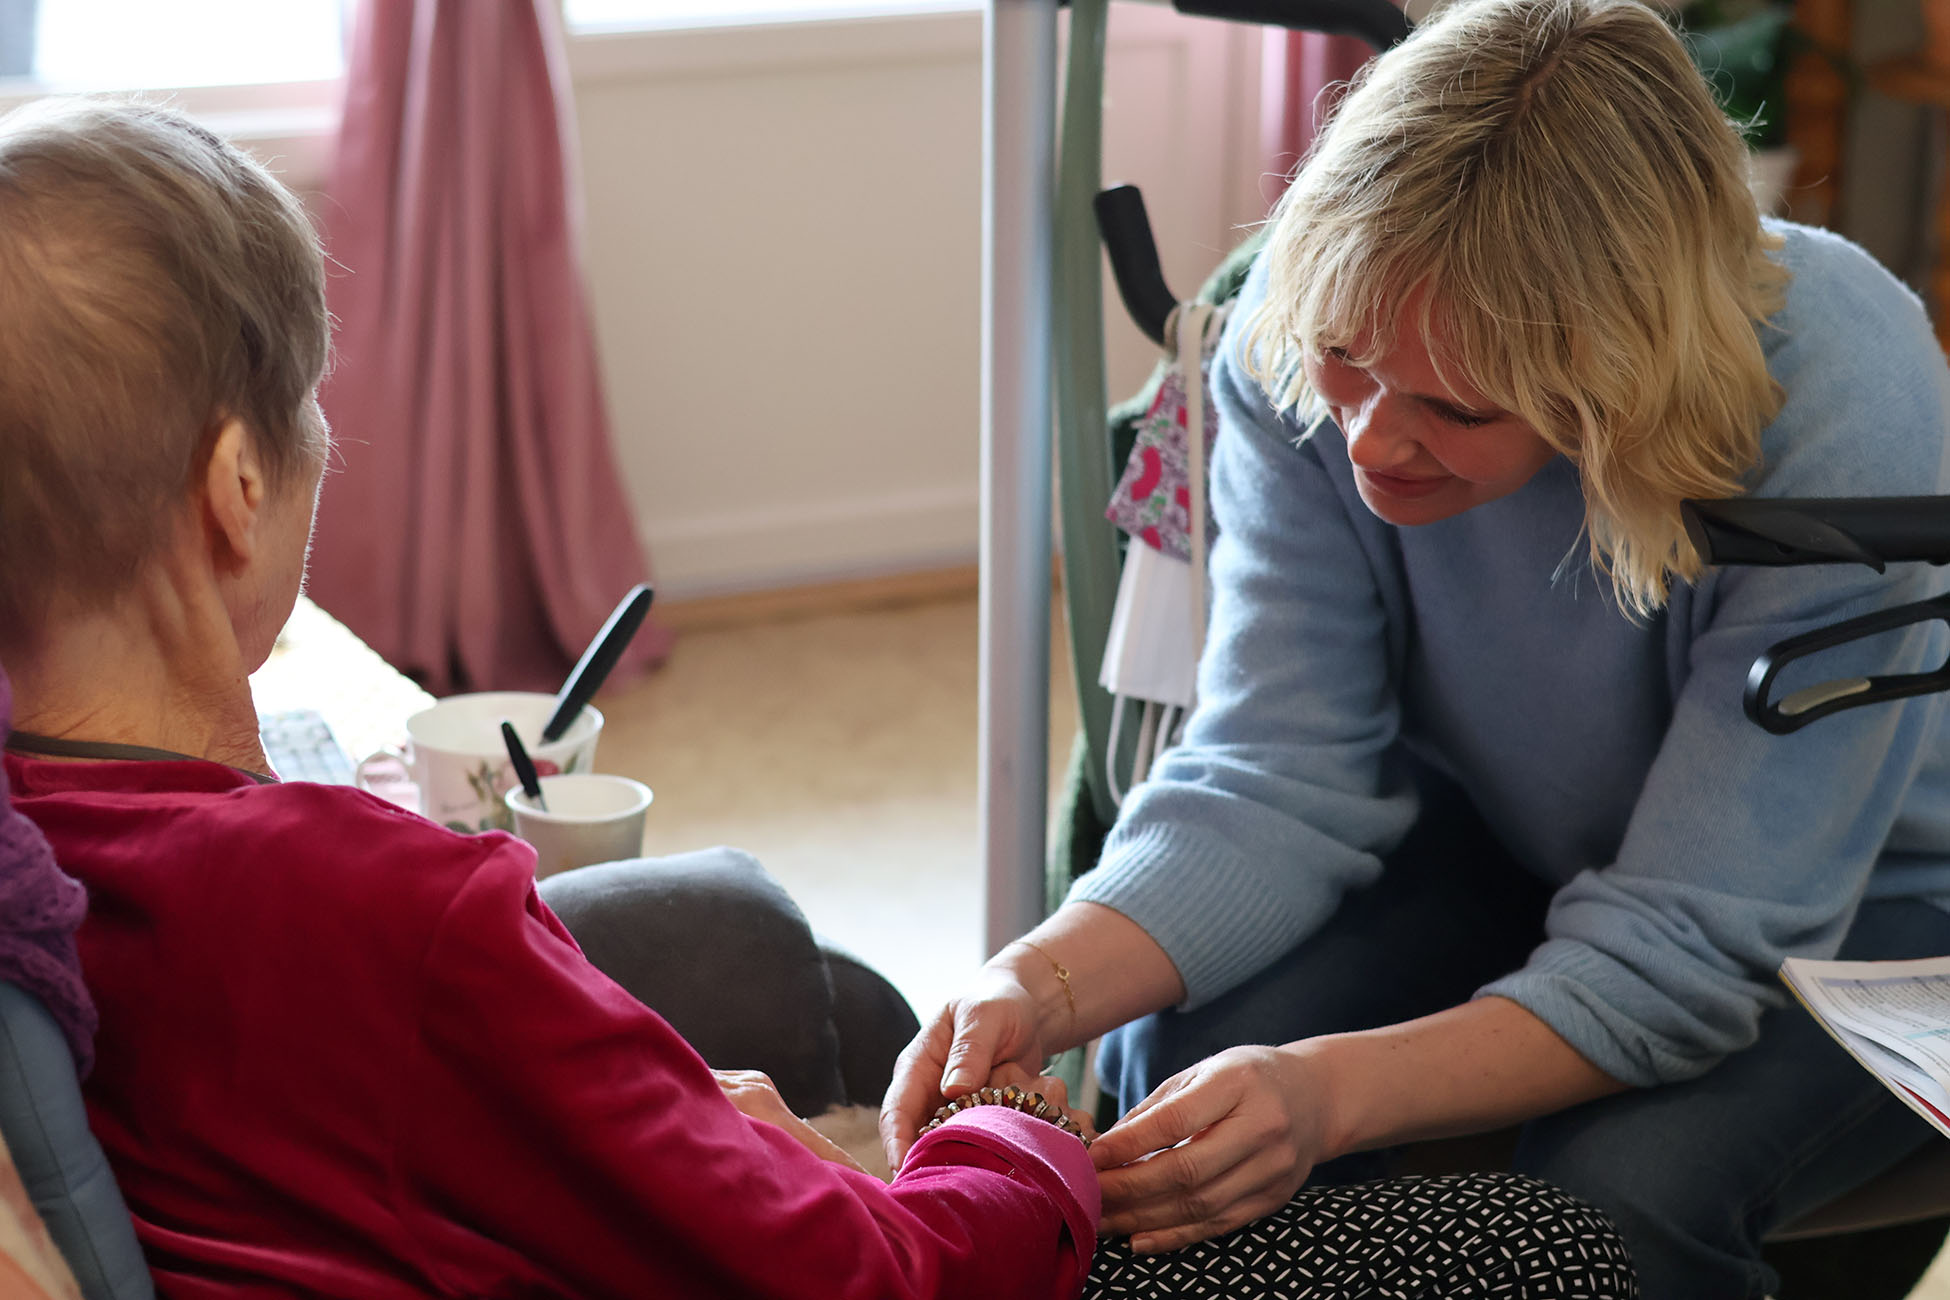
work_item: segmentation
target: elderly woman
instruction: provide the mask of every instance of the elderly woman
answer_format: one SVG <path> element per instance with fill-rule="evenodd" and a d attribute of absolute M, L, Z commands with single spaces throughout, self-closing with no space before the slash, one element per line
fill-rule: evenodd
<path fill-rule="evenodd" d="M 13 113 L 0 132 L 0 650 L 18 705 L 6 762 L 15 800 L 91 894 L 79 952 L 102 1018 L 87 1103 L 164 1294 L 683 1296 L 1074 1296 L 1093 1252 L 1095 1179 L 1078 1136 L 1010 1105 L 973 1106 L 939 1128 L 891 1188 L 862 1172 L 751 1076 L 716 1077 L 664 1021 L 594 970 L 534 893 L 534 854 L 510 836 L 461 837 L 351 788 L 277 783 L 267 772 L 247 677 L 265 658 L 297 595 L 328 441 L 313 394 L 328 357 L 322 257 L 298 204 L 258 166 L 187 120 L 156 109 L 53 102 Z"/>
<path fill-rule="evenodd" d="M 1372 1151 L 1417 1138 L 1523 1125 L 1517 1164 L 1608 1211 L 1656 1298 L 1762 1296 L 1775 1285 L 1759 1246 L 1769 1229 L 1893 1164 L 1931 1133 L 1783 999 L 1774 974 L 1786 955 L 1893 958 L 1950 952 L 1950 757 L 1942 696 L 1840 714 L 1788 740 L 1767 736 L 1740 716 L 1741 685 L 1757 653 L 1797 632 L 1943 590 L 1944 576 L 1918 567 L 1706 570 L 1682 532 L 1682 497 L 1918 494 L 1950 492 L 1950 373 L 1916 298 L 1860 250 L 1828 233 L 1761 219 L 1747 190 L 1747 152 L 1667 24 L 1633 0 L 1479 0 L 1445 9 L 1359 79 L 1295 178 L 1227 327 L 1212 377 L 1221 424 L 1213 461 L 1212 626 L 1185 740 L 1128 799 L 1100 862 L 1050 920 L 1001 954 L 910 1048 L 882 1120 L 895 1152 L 938 1095 L 957 1096 L 1001 1060 L 1028 1062 L 1108 1031 L 1099 1068 L 1128 1115 L 1095 1146 L 1110 1228 L 1160 1250 L 1223 1231 L 1285 1202 L 1302 1180 L 1357 1177 Z M 1838 676 L 1914 672 L 1942 660 L 1942 628 L 1922 624 L 1864 646 Z"/>

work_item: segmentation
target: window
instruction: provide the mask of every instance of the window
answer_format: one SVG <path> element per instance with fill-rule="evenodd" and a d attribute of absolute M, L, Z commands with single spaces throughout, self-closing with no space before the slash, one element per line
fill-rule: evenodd
<path fill-rule="evenodd" d="M 970 10 L 981 8 L 981 0 L 564 0 L 565 24 L 573 35 L 593 35 L 664 28 L 723 26 L 751 23 Z"/>
<path fill-rule="evenodd" d="M 302 190 L 323 183 L 344 72 L 344 33 L 353 0 L 0 0 L 0 110 L 49 92 L 114 91 L 153 92 L 260 157 L 289 184 Z"/>
<path fill-rule="evenodd" d="M 44 89 L 167 89 L 208 86 L 333 81 L 343 75 L 343 0 L 171 0 L 0 0 L 0 75 L 25 78 Z"/>

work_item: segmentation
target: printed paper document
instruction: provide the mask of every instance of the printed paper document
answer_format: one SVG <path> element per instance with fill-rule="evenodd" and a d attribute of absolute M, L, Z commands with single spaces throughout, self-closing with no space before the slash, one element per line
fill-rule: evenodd
<path fill-rule="evenodd" d="M 1825 1029 L 1898 1096 L 1942 1132 L 1950 1137 L 1950 957 L 1911 961 L 1867 962 L 1821 961 L 1793 958 L 1784 961 L 1780 976 Z"/>

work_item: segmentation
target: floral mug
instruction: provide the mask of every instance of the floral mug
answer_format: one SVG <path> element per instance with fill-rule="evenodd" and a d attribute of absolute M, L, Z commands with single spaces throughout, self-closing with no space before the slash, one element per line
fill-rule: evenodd
<path fill-rule="evenodd" d="M 375 771 L 389 765 L 401 766 L 419 793 L 421 814 L 454 830 L 468 833 L 513 827 L 503 796 L 518 783 L 500 732 L 500 722 L 510 720 L 541 775 L 591 771 L 604 718 L 597 709 L 587 705 L 558 740 L 543 744 L 539 735 L 554 707 L 553 695 L 519 692 L 487 692 L 450 696 L 407 719 L 408 740 L 402 748 L 383 748 L 358 765 L 359 785 L 373 790 Z"/>

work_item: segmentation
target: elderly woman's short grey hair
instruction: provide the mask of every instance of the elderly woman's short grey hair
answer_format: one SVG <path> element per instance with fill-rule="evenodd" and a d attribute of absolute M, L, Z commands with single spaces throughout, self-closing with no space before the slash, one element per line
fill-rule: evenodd
<path fill-rule="evenodd" d="M 186 116 L 154 105 L 99 99 L 48 99 L 0 117 L 0 643 L 28 641 L 51 607 L 85 609 L 107 602 L 131 582 L 175 528 L 215 432 L 232 417 L 248 426 L 276 490 L 318 471 L 327 437 L 313 397 L 330 349 L 322 257 L 314 231 L 297 200 L 260 165 Z"/>

